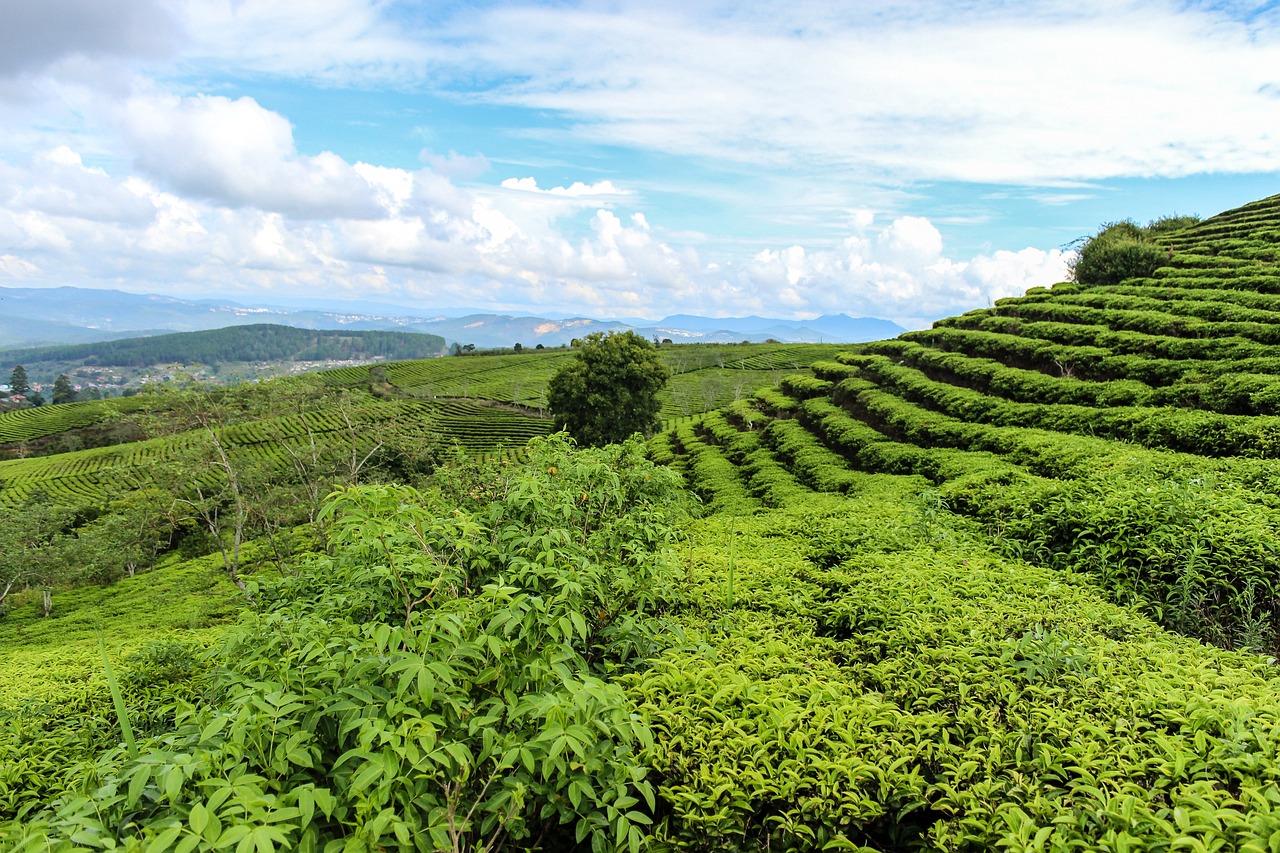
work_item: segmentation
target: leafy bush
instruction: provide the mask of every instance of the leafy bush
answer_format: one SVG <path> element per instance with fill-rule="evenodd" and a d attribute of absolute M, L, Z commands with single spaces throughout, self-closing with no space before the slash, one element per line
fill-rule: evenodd
<path fill-rule="evenodd" d="M 1166 468 L 1133 465 L 1067 483 L 1026 479 L 1018 483 L 969 482 L 946 489 L 956 508 L 985 522 L 1005 554 L 1045 566 L 1092 576 L 1114 601 L 1143 608 L 1149 616 L 1172 630 L 1227 648 L 1245 648 L 1273 654 L 1280 622 L 1280 589 L 1275 580 L 1280 572 L 1280 514 L 1260 503 L 1258 492 L 1201 471 L 1181 471 L 1171 464 Z"/>
<path fill-rule="evenodd" d="M 1110 223 L 1103 226 L 1098 233 L 1084 241 L 1070 269 L 1073 280 L 1084 285 L 1113 285 L 1130 278 L 1149 277 L 1173 255 L 1172 243 L 1166 247 L 1161 245 L 1173 234 L 1199 220 L 1189 217 L 1171 217 L 1154 221 L 1144 228 L 1129 220 Z"/>
<path fill-rule="evenodd" d="M 1265 850 L 1273 831 L 1280 679 L 1257 657 L 1227 653 L 1170 635 L 1132 611 L 1103 601 L 1096 589 L 1081 578 L 996 558 L 942 512 L 937 520 L 953 537 L 923 541 L 913 530 L 919 499 L 910 480 L 881 475 L 853 500 L 818 496 L 748 519 L 707 518 L 692 530 L 684 619 L 701 643 L 667 650 L 655 666 L 626 678 L 627 689 L 656 733 L 645 758 L 657 771 L 663 807 L 653 829 L 654 849 L 725 850 Z M 734 583 L 734 607 L 720 593 Z"/>
<path fill-rule="evenodd" d="M 314 557 L 296 576 L 250 585 L 255 608 L 231 634 L 218 660 L 223 669 L 213 703 L 182 712 L 174 733 L 152 739 L 133 760 L 117 749 L 104 755 L 60 801 L 0 834 L 0 846 L 25 850 L 68 843 L 207 851 L 232 846 L 265 850 L 472 849 L 506 842 L 562 850 L 591 837 L 593 846 L 638 849 L 654 806 L 654 790 L 637 753 L 652 742 L 649 729 L 611 679 L 653 655 L 661 636 L 670 543 L 683 502 L 676 475 L 645 462 L 639 442 L 575 453 L 562 436 L 531 443 L 526 463 L 467 466 L 443 490 L 425 493 L 398 486 L 357 487 L 335 494 L 325 508 L 334 546 L 331 555 Z M 143 678 L 183 667 L 181 656 L 157 648 L 131 670 Z"/>

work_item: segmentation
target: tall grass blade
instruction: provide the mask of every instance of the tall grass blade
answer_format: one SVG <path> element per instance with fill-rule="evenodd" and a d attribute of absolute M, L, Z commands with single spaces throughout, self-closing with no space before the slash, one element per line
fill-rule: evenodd
<path fill-rule="evenodd" d="M 124 741 L 130 758 L 137 759 L 138 753 L 133 732 L 121 691 L 110 664 L 104 638 L 99 635 L 99 647 L 103 662 L 106 675 Z"/>

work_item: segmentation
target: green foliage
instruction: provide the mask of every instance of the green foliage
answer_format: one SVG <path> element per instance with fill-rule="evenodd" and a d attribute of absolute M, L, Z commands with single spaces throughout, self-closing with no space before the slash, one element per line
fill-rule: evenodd
<path fill-rule="evenodd" d="M 0 513 L 0 619 L 8 612 L 8 596 L 24 589 L 50 585 L 58 580 L 59 569 L 65 566 L 63 555 L 70 539 L 68 532 L 77 517 L 73 509 L 56 503 L 43 494 L 34 494 L 9 512 Z"/>
<path fill-rule="evenodd" d="M 885 397 L 897 397 L 938 411 L 951 418 L 976 423 L 1055 430 L 1060 432 L 1089 434 L 1205 456 L 1246 456 L 1273 458 L 1280 452 L 1280 419 L 1273 416 L 1242 419 L 1205 411 L 1170 407 L 1110 406 L 1105 408 L 1065 403 L 1017 403 L 928 378 L 919 371 L 896 364 L 882 356 L 856 356 L 860 376 L 867 376 L 888 390 L 888 395 L 864 380 L 847 380 L 837 388 L 837 399 L 864 407 L 898 404 Z M 1263 391 L 1255 386 L 1250 393 Z M 1124 392 L 1117 388 L 1117 399 Z"/>
<path fill-rule="evenodd" d="M 299 402 L 303 412 L 251 419 L 216 404 L 195 403 L 189 411 L 216 412 L 219 441 L 294 477 L 298 463 L 323 464 L 354 477 L 365 462 L 383 470 L 407 474 L 425 464 L 409 440 L 414 436 L 430 436 L 437 447 L 451 447 L 455 442 L 470 452 L 479 453 L 520 446 L 532 436 L 546 434 L 552 428 L 549 420 L 469 401 L 399 401 L 384 403 L 343 402 L 338 399 L 312 409 Z M 68 501 L 100 503 L 123 485 L 149 485 L 167 463 L 189 454 L 192 448 L 209 437 L 207 432 L 186 430 L 149 440 L 47 456 L 0 461 L 0 505 L 9 505 L 38 488 Z M 324 491 L 331 485 L 330 474 L 317 471 L 313 481 Z M 293 399 L 282 393 L 278 403 L 289 406 Z M 167 409 L 159 416 L 166 421 L 177 417 Z"/>
<path fill-rule="evenodd" d="M 548 405 L 558 424 L 584 445 L 597 446 L 621 441 L 636 433 L 651 433 L 658 424 L 659 403 L 658 393 L 666 383 L 670 375 L 656 348 L 642 336 L 629 331 L 621 333 L 591 333 L 575 347 L 575 360 L 552 376 L 547 392 Z"/>
<path fill-rule="evenodd" d="M 53 387 L 52 398 L 52 403 L 55 405 L 75 402 L 77 398 L 77 392 L 68 378 L 65 374 L 61 374 L 56 379 Z"/>
<path fill-rule="evenodd" d="M 52 618 L 43 617 L 38 595 L 16 594 L 10 614 L 0 624 L 0 754 L 0 822 L 15 818 L 19 809 L 47 803 L 83 779 L 84 762 L 121 743 L 121 735 L 99 649 L 99 637 L 107 640 L 112 664 L 133 730 L 140 739 L 171 730 L 177 706 L 198 699 L 209 687 L 209 672 L 203 651 L 217 640 L 208 626 L 235 618 L 231 584 L 204 559 L 181 564 L 168 563 L 160 572 L 123 580 L 108 591 L 96 586 L 58 591 Z"/>
<path fill-rule="evenodd" d="M 115 678 L 122 705 L 115 705 L 98 646 L 88 641 L 75 646 L 57 645 L 41 649 L 39 654 L 19 654 L 0 674 L 8 690 L 21 689 L 22 682 L 9 677 L 20 667 L 36 667 L 45 675 L 38 695 L 7 697 L 0 705 L 0 753 L 6 757 L 0 765 L 0 843 L 10 850 L 4 823 L 60 796 L 68 787 L 83 784 L 85 764 L 100 753 L 118 748 L 122 741 L 118 719 L 128 719 L 136 737 L 149 737 L 172 729 L 178 706 L 198 699 L 209 686 L 209 672 L 202 658 L 203 645 L 198 639 L 153 633 L 145 640 L 134 639 L 113 650 Z"/>
<path fill-rule="evenodd" d="M 705 504 L 710 511 L 729 515 L 750 514 L 760 509 L 760 504 L 747 490 L 741 479 L 739 470 L 714 444 L 703 441 L 692 424 L 681 424 L 674 432 L 675 443 L 688 460 L 683 467 L 687 483 L 691 489 Z"/>
<path fill-rule="evenodd" d="M 659 354 L 672 377 L 659 393 L 662 419 L 669 420 L 697 415 L 749 396 L 758 387 L 776 385 L 783 376 L 796 372 L 805 373 L 812 362 L 832 356 L 844 347 L 828 344 L 764 344 L 738 345 L 699 344 L 660 347 Z M 469 355 L 465 358 L 429 359 L 375 366 L 385 371 L 388 393 L 420 399 L 458 398 L 489 399 L 541 411 L 547 406 L 547 386 L 552 376 L 575 359 L 573 352 L 557 349 L 519 354 Z M 347 386 L 369 380 L 371 367 L 332 370 L 321 374 L 325 381 Z"/>
<path fill-rule="evenodd" d="M 12 369 L 8 383 L 11 394 L 28 394 L 30 390 L 29 380 L 25 369 L 23 365 L 19 364 Z"/>
<path fill-rule="evenodd" d="M 854 352 L 781 347 L 666 347 L 658 354 L 683 385 L 662 392 L 682 417 L 651 441 L 574 453 L 563 435 L 439 468 L 396 459 L 447 423 L 474 446 L 500 432 L 482 406 L 439 397 L 481 392 L 540 406 L 547 379 L 571 354 L 484 356 L 341 371 L 325 382 L 376 385 L 382 400 L 348 398 L 332 411 L 264 412 L 250 396 L 222 397 L 227 423 L 201 425 L 225 451 L 241 495 L 214 503 L 225 516 L 238 500 L 354 481 L 316 466 L 326 435 L 347 436 L 365 474 L 432 481 L 338 488 L 309 520 L 329 536 L 330 548 L 245 577 L 244 617 L 207 655 L 208 635 L 173 630 L 226 618 L 230 580 L 205 559 L 200 594 L 190 565 L 172 568 L 136 530 L 165 527 L 146 492 L 50 522 L 30 554 L 78 554 L 79 578 L 110 580 L 126 570 L 93 552 L 127 552 L 136 575 L 111 588 L 67 589 L 50 619 L 40 615 L 39 589 L 16 589 L 0 645 L 0 848 L 9 849 L 477 850 L 494 848 L 672 850 L 1266 850 L 1275 847 L 1280 784 L 1280 685 L 1271 656 L 1280 648 L 1280 348 L 1280 196 L 1199 223 L 1159 222 L 1115 239 L 1160 239 L 1161 267 L 1121 285 L 1056 285 Z M 197 448 L 189 432 L 137 450 L 134 470 L 105 464 L 106 452 L 3 463 L 8 507 L 48 486 L 48 494 L 107 494 L 103 481 Z M 262 501 L 249 563 L 277 551 L 270 526 L 302 504 Z M 105 617 L 113 680 L 88 644 Z M 688 521 L 680 480 L 703 502 L 704 518 Z M 137 758 L 120 745 L 123 719 L 136 731 Z M 156 596 L 138 604 L 144 578 Z"/>
<path fill-rule="evenodd" d="M 361 487 L 337 493 L 325 509 L 332 526 L 333 555 L 316 558 L 292 576 L 252 587 L 255 609 L 226 640 L 215 702 L 181 712 L 173 732 L 141 743 L 138 760 L 112 750 L 54 808 L 30 813 L 4 837 L 8 844 L 127 843 L 161 848 L 216 849 L 229 843 L 264 849 L 473 849 L 505 843 L 563 849 L 590 837 L 594 849 L 639 849 L 656 802 L 637 752 L 651 745 L 651 732 L 610 679 L 651 655 L 665 628 L 660 619 L 669 572 L 666 548 L 682 505 L 675 476 L 644 461 L 638 442 L 575 454 L 562 437 L 532 443 L 526 463 L 460 469 L 442 491 L 424 493 L 396 486 Z"/>
<path fill-rule="evenodd" d="M 1074 281 L 1088 285 L 1113 285 L 1127 279 L 1150 276 L 1173 255 L 1173 246 L 1168 241 L 1180 231 L 1198 221 L 1196 217 L 1167 217 L 1153 222 L 1144 228 L 1129 220 L 1106 224 L 1093 236 L 1085 240 L 1071 266 L 1071 274 Z"/>
<path fill-rule="evenodd" d="M 98 425 L 102 433 L 113 433 L 101 444 L 114 444 L 138 438 L 138 434 L 128 429 L 119 429 L 121 420 L 131 412 L 143 408 L 147 403 L 146 398 L 137 396 L 107 401 L 87 401 L 0 412 L 0 446 L 20 442 L 26 442 L 63 433 L 80 428 Z M 26 452 L 35 455 L 28 444 Z"/>
<path fill-rule="evenodd" d="M 689 582 L 679 601 L 692 644 L 666 651 L 654 667 L 629 677 L 626 685 L 657 735 L 645 757 L 659 773 L 662 810 L 653 830 L 655 849 L 1066 850 L 1127 849 L 1264 849 L 1274 828 L 1273 727 L 1280 718 L 1275 671 L 1255 658 L 1226 654 L 1168 635 L 1134 613 L 1105 602 L 1091 585 L 1052 571 L 994 559 L 942 510 L 934 521 L 951 536 L 924 543 L 913 529 L 920 498 L 910 480 L 880 476 L 853 500 L 817 497 L 753 519 L 712 517 L 694 525 L 687 559 Z M 726 613 L 723 593 L 733 573 L 736 605 Z"/>
<path fill-rule="evenodd" d="M 1059 569 L 1092 575 L 1114 600 L 1143 607 L 1151 616 L 1174 630 L 1226 647 L 1273 652 L 1280 623 L 1280 593 L 1274 581 L 1280 568 L 1280 517 L 1251 490 L 1214 477 L 1177 475 L 1157 469 L 1125 468 L 1066 484 L 1026 480 L 1017 484 L 975 481 L 949 490 L 959 508 L 986 522 L 1006 554 Z"/>

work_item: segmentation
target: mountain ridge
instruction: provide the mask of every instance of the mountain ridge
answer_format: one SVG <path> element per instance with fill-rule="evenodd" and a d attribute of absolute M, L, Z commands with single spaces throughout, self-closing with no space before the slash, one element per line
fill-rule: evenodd
<path fill-rule="evenodd" d="M 62 286 L 54 288 L 0 288 L 0 350 L 151 336 L 175 332 L 190 332 L 261 323 L 316 330 L 398 331 L 440 335 L 450 341 L 484 348 L 539 345 L 560 346 L 592 332 L 632 330 L 647 337 L 668 338 L 677 343 L 723 343 L 743 341 L 824 342 L 854 343 L 893 337 L 906 329 L 888 320 L 831 315 L 805 321 L 755 317 L 725 319 L 676 314 L 653 322 L 632 317 L 626 321 L 567 316 L 557 312 L 537 316 L 464 309 L 423 309 L 359 302 L 346 311 L 335 303 L 321 309 L 314 300 L 298 300 L 313 307 L 293 308 L 246 305 L 223 300 L 186 300 L 168 296 Z"/>

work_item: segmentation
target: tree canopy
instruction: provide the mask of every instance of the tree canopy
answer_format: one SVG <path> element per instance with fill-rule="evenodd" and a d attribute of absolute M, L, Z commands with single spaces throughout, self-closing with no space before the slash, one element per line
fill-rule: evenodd
<path fill-rule="evenodd" d="M 10 376 L 9 383 L 10 392 L 14 394 L 27 394 L 30 390 L 29 381 L 25 369 L 22 365 L 18 365 L 13 368 Z"/>
<path fill-rule="evenodd" d="M 64 374 L 58 376 L 53 387 L 52 400 L 55 404 L 75 402 L 77 398 L 77 392 L 67 376 Z"/>
<path fill-rule="evenodd" d="M 548 387 L 548 405 L 559 427 L 566 429 L 582 445 L 599 446 L 623 441 L 634 433 L 649 432 L 657 426 L 660 406 L 657 396 L 669 379 L 669 372 L 654 346 L 642 336 L 630 331 L 619 333 L 593 333 L 575 343 L 576 359 L 553 376 Z"/>

